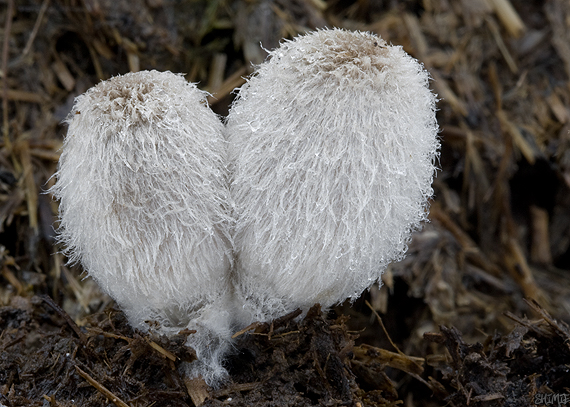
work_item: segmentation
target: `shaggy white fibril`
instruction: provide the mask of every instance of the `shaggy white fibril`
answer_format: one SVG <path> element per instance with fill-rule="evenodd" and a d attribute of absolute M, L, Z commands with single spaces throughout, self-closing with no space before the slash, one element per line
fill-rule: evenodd
<path fill-rule="evenodd" d="M 429 75 L 418 62 L 397 46 L 390 46 L 374 34 L 333 29 L 314 32 L 283 43 L 242 87 L 228 117 L 226 130 L 230 144 L 230 160 L 233 176 L 231 191 L 236 207 L 237 224 L 234 236 L 237 264 L 235 287 L 243 325 L 255 320 L 266 321 L 298 308 L 305 310 L 315 303 L 328 307 L 349 298 L 354 299 L 379 278 L 389 263 L 403 258 L 412 232 L 426 219 L 439 144 L 435 114 L 436 97 L 428 88 Z"/>
<path fill-rule="evenodd" d="M 147 321 L 159 321 L 159 333 L 174 334 L 184 328 L 196 329 L 197 333 L 189 336 L 188 344 L 196 350 L 199 361 L 190 366 L 190 375 L 202 375 L 211 385 L 226 374 L 220 363 L 229 345 L 229 272 L 231 265 L 231 238 L 229 232 L 232 222 L 227 210 L 230 203 L 227 168 L 227 144 L 223 137 L 223 124 L 207 105 L 204 94 L 180 75 L 153 71 L 127 74 L 102 82 L 77 98 L 67 121 L 69 125 L 56 175 L 57 181 L 51 191 L 60 201 L 60 220 L 59 237 L 71 262 L 78 262 L 123 309 L 134 327 L 148 331 Z"/>

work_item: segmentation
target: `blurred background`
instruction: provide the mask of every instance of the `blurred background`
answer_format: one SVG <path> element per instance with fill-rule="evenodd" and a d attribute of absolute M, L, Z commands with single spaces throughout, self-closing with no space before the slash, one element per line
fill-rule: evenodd
<path fill-rule="evenodd" d="M 413 238 L 407 258 L 386 271 L 382 288 L 374 287 L 352 306 L 341 306 L 336 312 L 351 315 L 350 328 L 361 331 L 357 343 L 391 347 L 371 310 L 378 311 L 392 339 L 405 354 L 425 357 L 441 346 L 423 339 L 425 332 L 438 332 L 440 325 L 456 327 L 466 341 L 485 341 L 491 334 L 508 334 L 515 325 L 513 317 L 537 317 L 537 307 L 560 321 L 570 322 L 570 3 L 565 0 L 203 0 L 1 0 L 0 4 L 1 38 L 0 97 L 2 101 L 2 134 L 0 145 L 0 305 L 17 306 L 19 300 L 38 294 L 49 294 L 81 327 L 87 315 L 104 310 L 111 302 L 78 267 L 68 267 L 54 243 L 54 223 L 57 218 L 57 204 L 45 192 L 51 185 L 66 128 L 63 123 L 76 97 L 100 81 L 131 71 L 154 69 L 185 73 L 186 78 L 211 94 L 208 102 L 221 117 L 227 113 L 234 91 L 280 41 L 323 26 L 375 32 L 392 45 L 399 45 L 423 63 L 432 76 L 431 88 L 439 95 L 438 111 L 442 148 L 429 224 Z M 526 300 L 536 300 L 534 309 Z"/>

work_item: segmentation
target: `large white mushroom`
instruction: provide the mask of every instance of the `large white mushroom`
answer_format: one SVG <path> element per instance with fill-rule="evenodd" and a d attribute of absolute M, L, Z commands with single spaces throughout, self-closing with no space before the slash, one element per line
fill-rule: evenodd
<path fill-rule="evenodd" d="M 226 166 L 227 144 L 223 137 L 223 124 L 207 105 L 204 93 L 180 76 L 169 72 L 146 71 L 118 76 L 98 84 L 77 98 L 67 121 L 69 126 L 56 175 L 57 181 L 51 191 L 60 202 L 59 240 L 65 247 L 64 252 L 72 263 L 81 263 L 86 271 L 124 310 L 132 326 L 147 332 L 147 321 L 158 321 L 158 333 L 172 335 L 185 328 L 196 329 L 196 333 L 189 336 L 188 345 L 196 349 L 198 361 L 191 364 L 188 373 L 190 377 L 202 375 L 208 384 L 215 384 L 227 374 L 222 365 L 223 356 L 229 348 L 230 316 L 228 301 L 231 291 L 229 276 L 232 260 L 230 231 L 232 219 L 228 211 L 230 199 Z"/>
<path fill-rule="evenodd" d="M 346 299 L 354 299 L 380 278 L 389 263 L 401 259 L 405 254 L 411 234 L 427 217 L 439 144 L 435 109 L 436 97 L 428 87 L 429 75 L 420 63 L 411 57 L 399 46 L 389 46 L 375 34 L 327 28 L 285 42 L 271 53 L 268 61 L 262 64 L 240 90 L 227 119 L 226 131 L 230 147 L 231 189 L 237 220 L 234 238 L 237 260 L 235 278 L 236 301 L 240 313 L 238 320 L 245 325 L 255 320 L 267 321 L 298 308 L 306 310 L 316 302 L 327 308 Z"/>

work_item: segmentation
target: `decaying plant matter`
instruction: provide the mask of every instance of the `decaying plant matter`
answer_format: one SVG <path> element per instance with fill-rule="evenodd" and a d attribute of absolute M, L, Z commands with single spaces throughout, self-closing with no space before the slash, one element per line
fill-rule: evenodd
<path fill-rule="evenodd" d="M 193 404 L 176 368 L 180 362 L 196 361 L 190 348 L 180 348 L 192 331 L 170 340 L 133 331 L 123 313 L 112 308 L 112 302 L 79 267 L 69 267 L 53 243 L 57 204 L 44 192 L 52 186 L 65 130 L 61 123 L 73 107 L 73 99 L 104 80 L 130 71 L 149 70 L 183 72 L 186 80 L 209 92 L 208 103 L 216 113 L 226 116 L 233 97 L 232 90 L 244 84 L 247 76 L 283 38 L 292 38 L 326 26 L 374 33 L 422 62 L 432 77 L 429 85 L 439 97 L 436 114 L 441 130 L 441 152 L 429 224 L 413 236 L 405 259 L 385 269 L 382 288 L 373 287 L 352 305 L 335 308 L 339 314 L 351 316 L 346 323 L 352 335 L 358 333 L 353 354 L 348 356 L 362 407 L 394 404 L 433 407 L 449 403 L 487 406 L 506 401 L 485 390 L 493 377 L 510 388 L 515 381 L 524 385 L 509 398 L 526 407 L 568 392 L 558 381 L 567 379 L 561 365 L 567 363 L 560 336 L 523 298 L 534 298 L 560 325 L 568 319 L 570 252 L 570 113 L 569 60 L 570 6 L 566 0 L 406 1 L 269 0 L 249 1 L 170 1 L 150 0 L 79 2 L 56 0 L 6 0 L 0 10 L 3 55 L 0 94 L 2 101 L 2 133 L 0 144 L 0 401 L 5 406 L 69 406 L 90 399 L 93 406 L 114 405 L 103 392 L 103 387 L 129 406 L 168 405 L 189 407 Z M 245 350 L 230 367 L 232 380 L 211 394 L 210 404 L 266 406 L 275 401 L 306 407 L 306 387 L 295 385 L 295 375 L 272 375 L 269 367 L 256 374 L 254 354 Z M 278 373 L 295 363 L 298 325 L 289 324 L 278 334 L 286 356 L 285 362 L 268 340 L 270 330 L 245 332 L 234 340 L 239 343 L 259 339 L 258 354 Z M 445 343 L 424 340 L 424 332 L 446 336 L 439 326 L 458 329 L 463 345 L 451 334 L 450 349 L 464 349 L 475 369 L 485 362 L 507 365 L 508 374 L 470 375 L 461 358 L 456 365 Z M 402 355 L 392 347 L 364 299 L 380 314 L 387 332 L 403 354 L 425 360 L 422 372 L 411 364 L 408 373 L 388 366 L 390 355 L 402 366 Z M 507 336 L 520 325 L 511 316 L 532 327 L 518 343 Z M 64 316 L 34 296 L 47 295 L 68 315 Z M 304 364 L 306 377 L 321 377 L 316 364 Z M 312 382 L 317 394 L 326 395 L 326 379 Z M 505 359 L 502 342 L 521 345 Z M 328 402 L 311 393 L 309 402 L 324 406 Z M 526 350 L 539 352 L 545 363 L 525 354 Z M 278 386 L 271 391 L 259 384 L 269 380 Z M 534 399 L 529 396 L 532 382 L 539 386 Z M 244 401 L 255 392 L 257 403 Z M 552 386 L 545 386 L 539 378 L 549 378 Z M 240 377 L 239 365 L 250 367 Z M 94 380 L 95 387 L 75 366 Z M 176 357 L 158 350 L 152 342 Z"/>

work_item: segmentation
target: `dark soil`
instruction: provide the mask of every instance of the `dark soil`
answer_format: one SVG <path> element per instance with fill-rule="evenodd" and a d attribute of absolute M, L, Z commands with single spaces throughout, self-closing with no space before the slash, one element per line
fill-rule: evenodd
<path fill-rule="evenodd" d="M 178 365 L 195 359 L 194 351 L 183 346 L 189 331 L 169 339 L 132 331 L 123 314 L 78 267 L 68 267 L 53 240 L 58 207 L 44 191 L 51 186 L 65 128 L 61 123 L 77 96 L 101 80 L 133 70 L 154 69 L 186 73 L 186 78 L 213 94 L 209 101 L 216 112 L 225 116 L 236 88 L 267 53 L 283 39 L 314 28 L 331 26 L 373 31 L 422 61 L 433 77 L 432 86 L 440 97 L 438 118 L 441 129 L 442 151 L 429 223 L 411 242 L 407 257 L 387 270 L 382 288 L 374 287 L 354 303 L 323 312 L 315 306 L 304 319 L 291 315 L 253 327 L 237 337 L 235 354 L 227 361 L 232 380 L 220 389 L 210 389 L 205 406 L 545 406 L 570 404 L 570 5 L 567 1 L 338 0 L 4 0 L 1 10 L 3 52 L 0 81 L 3 132 L 0 144 L 0 406 L 193 406 Z"/>

